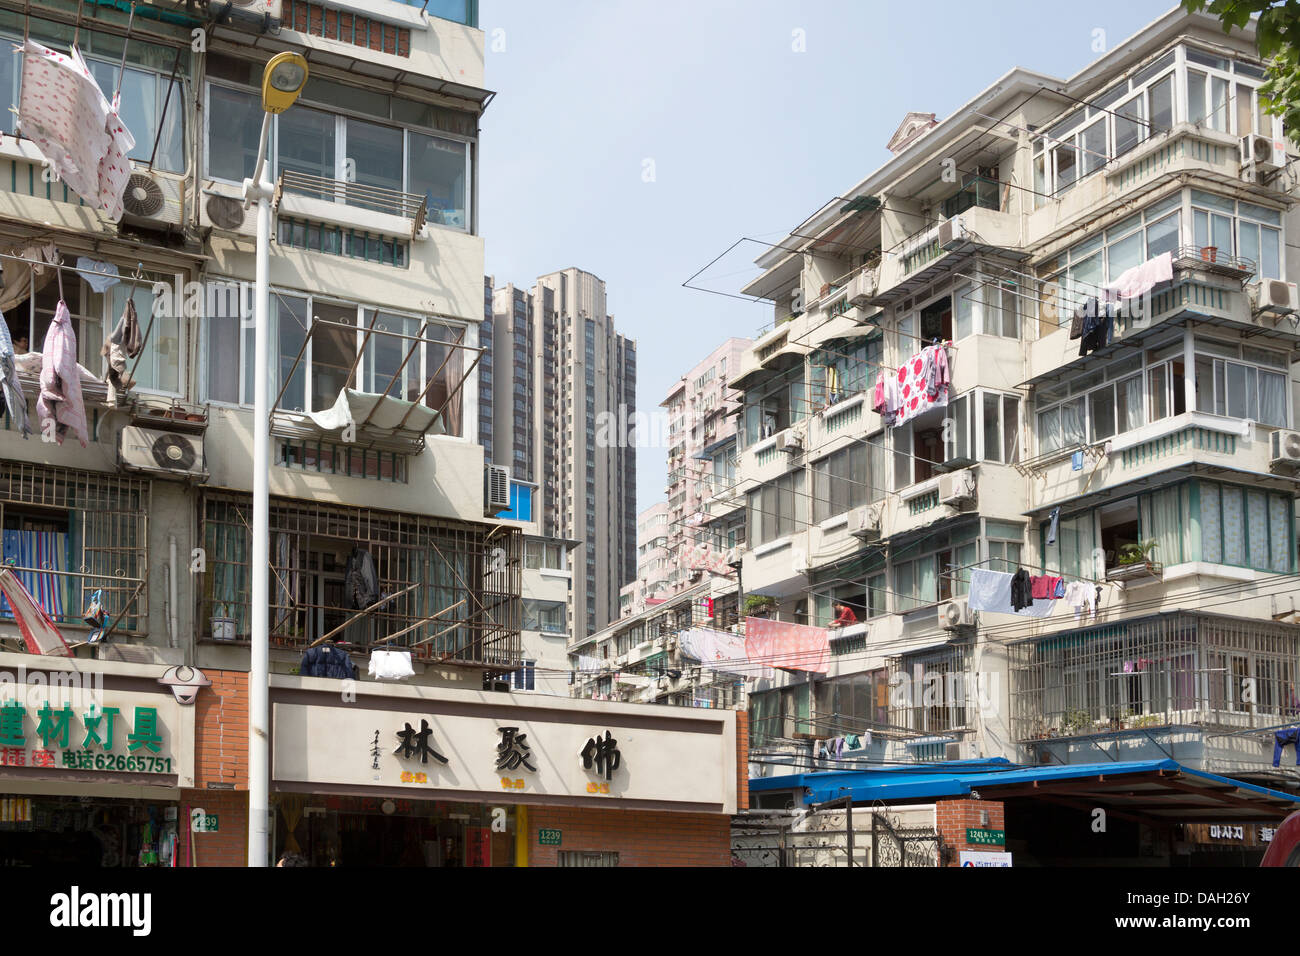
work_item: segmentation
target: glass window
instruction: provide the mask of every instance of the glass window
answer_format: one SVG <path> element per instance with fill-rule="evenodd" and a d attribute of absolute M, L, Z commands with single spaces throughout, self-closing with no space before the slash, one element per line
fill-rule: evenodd
<path fill-rule="evenodd" d="M 1114 156 L 1122 156 L 1141 142 L 1145 135 L 1144 108 L 1144 97 L 1138 94 L 1115 109 L 1115 141 Z"/>
<path fill-rule="evenodd" d="M 1090 438 L 1094 442 L 1100 441 L 1115 434 L 1115 407 L 1113 391 L 1109 388 L 1104 388 L 1089 394 L 1089 420 L 1091 434 Z"/>
<path fill-rule="evenodd" d="M 464 143 L 414 132 L 409 132 L 408 184 L 407 191 L 427 197 L 429 222 L 465 229 L 469 224 L 468 211 L 468 146 Z"/>
<path fill-rule="evenodd" d="M 280 172 L 295 172 L 334 181 L 336 171 L 336 120 L 332 114 L 299 105 L 279 115 L 279 144 L 278 155 Z M 304 189 L 303 191 L 333 199 L 332 185 L 328 190 Z"/>
<path fill-rule="evenodd" d="M 171 172 L 184 171 L 184 96 L 180 79 L 172 86 L 169 103 L 167 98 L 170 75 L 162 77 L 153 72 L 128 67 L 121 82 L 119 114 L 136 141 L 130 159 L 148 162 L 154 154 L 154 142 L 157 137 L 157 153 L 153 163 L 159 168 Z M 118 65 L 89 58 L 87 64 L 94 78 L 107 98 L 112 98 L 120 72 Z"/>
<path fill-rule="evenodd" d="M 1180 214 L 1176 212 L 1148 225 L 1146 229 L 1147 259 L 1154 258 L 1168 252 L 1176 256 L 1179 248 L 1180 228 Z M 1112 273 L 1112 278 L 1118 277 Z"/>
<path fill-rule="evenodd" d="M 959 340 L 973 333 L 973 317 L 972 286 L 965 283 L 954 290 L 955 315 L 954 322 L 954 339 Z"/>
<path fill-rule="evenodd" d="M 278 368 L 273 387 L 272 396 L 284 386 L 284 391 L 278 407 L 286 410 L 303 411 L 306 407 L 306 363 L 300 361 L 295 369 L 294 364 L 306 337 L 307 319 L 307 299 L 274 293 L 271 297 L 277 312 L 278 324 L 275 330 L 278 353 Z"/>
<path fill-rule="evenodd" d="M 203 359 L 205 371 L 205 387 L 203 391 L 206 400 L 237 405 L 241 400 L 241 363 L 240 346 L 244 336 L 241 330 L 241 287 L 238 283 L 217 281 L 208 283 L 207 289 L 203 341 Z M 251 384 L 248 399 L 251 401 Z M 252 362 L 245 363 L 251 368 Z"/>
<path fill-rule="evenodd" d="M 1188 121 L 1194 123 L 1204 123 L 1207 115 L 1206 104 L 1206 74 L 1198 71 L 1189 70 L 1187 75 L 1188 95 Z"/>
<path fill-rule="evenodd" d="M 1056 178 L 1056 192 L 1062 192 L 1072 186 L 1078 175 L 1078 171 L 1076 163 L 1076 152 L 1074 147 L 1069 145 L 1056 146 L 1053 152 L 1055 158 Z"/>
<path fill-rule="evenodd" d="M 346 122 L 346 143 L 345 178 L 362 188 L 348 190 L 348 202 L 354 205 L 387 211 L 393 209 L 390 197 L 369 192 L 364 186 L 399 192 L 403 190 L 403 130 L 350 118 Z"/>
<path fill-rule="evenodd" d="M 181 334 L 181 322 L 177 316 L 160 314 L 153 315 L 153 327 L 139 357 L 135 375 L 137 388 L 170 393 L 179 393 L 181 384 L 180 371 L 184 357 Z M 143 336 L 156 302 L 152 288 L 147 284 L 131 286 L 123 282 L 111 287 L 109 295 L 110 321 L 116 324 L 117 318 L 124 312 L 128 291 L 135 305 Z M 172 282 L 162 278 L 171 288 Z"/>
<path fill-rule="evenodd" d="M 1105 165 L 1107 161 L 1106 126 L 1106 119 L 1104 115 L 1080 133 L 1080 152 L 1082 156 L 1083 175 L 1087 175 Z"/>
<path fill-rule="evenodd" d="M 1150 104 L 1151 130 L 1156 131 L 1164 131 L 1173 127 L 1173 73 L 1150 86 L 1148 93 Z"/>

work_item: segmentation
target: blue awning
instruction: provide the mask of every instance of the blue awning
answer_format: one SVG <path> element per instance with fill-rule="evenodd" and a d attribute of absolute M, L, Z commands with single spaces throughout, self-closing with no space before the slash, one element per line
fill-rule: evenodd
<path fill-rule="evenodd" d="M 1080 798 L 1173 822 L 1228 820 L 1273 820 L 1300 808 L 1300 795 L 1283 792 L 1221 775 L 1188 768 L 1172 759 L 1029 767 L 1000 759 L 955 761 L 941 765 L 901 765 L 864 770 L 820 772 L 750 779 L 750 791 L 799 791 L 805 804 L 816 804 L 851 796 L 856 803 L 923 801 L 968 796 L 975 790 L 985 799 L 998 800 L 1018 797 L 1057 796 Z M 1128 785 L 1117 791 L 1113 782 L 1122 776 Z"/>

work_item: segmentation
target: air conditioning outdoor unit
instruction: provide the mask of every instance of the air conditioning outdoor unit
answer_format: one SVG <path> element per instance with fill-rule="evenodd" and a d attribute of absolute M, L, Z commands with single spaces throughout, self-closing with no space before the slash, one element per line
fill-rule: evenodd
<path fill-rule="evenodd" d="M 939 626 L 947 630 L 951 630 L 972 625 L 974 622 L 973 615 L 966 602 L 951 601 L 939 604 L 937 613 Z"/>
<path fill-rule="evenodd" d="M 975 759 L 977 755 L 973 741 L 969 741 L 964 740 L 950 742 L 945 744 L 945 759 L 950 761 Z"/>
<path fill-rule="evenodd" d="M 1285 142 L 1260 135 L 1247 135 L 1240 138 L 1240 153 L 1242 166 L 1257 173 L 1271 172 L 1283 168 L 1287 161 Z"/>
<path fill-rule="evenodd" d="M 264 33 L 272 30 L 280 25 L 282 14 L 283 0 L 211 0 L 208 10 L 218 23 Z"/>
<path fill-rule="evenodd" d="M 975 501 L 977 484 L 973 470 L 968 468 L 947 474 L 941 475 L 939 479 L 939 498 L 940 504 L 956 507 Z"/>
<path fill-rule="evenodd" d="M 725 553 L 725 561 L 728 566 L 734 567 L 742 563 L 742 554 L 741 549 L 737 547 L 729 548 Z"/>
<path fill-rule="evenodd" d="M 963 220 L 957 216 L 946 220 L 938 226 L 938 245 L 945 250 L 949 250 L 969 240 L 969 236 Z"/>
<path fill-rule="evenodd" d="M 124 469 L 180 478 L 192 477 L 207 478 L 203 437 L 126 425 L 119 434 L 119 462 Z"/>
<path fill-rule="evenodd" d="M 1295 283 L 1286 282 L 1281 280 L 1263 279 L 1251 284 L 1248 288 L 1254 314 L 1266 313 L 1285 315 L 1300 311 L 1300 294 Z"/>
<path fill-rule="evenodd" d="M 786 431 L 778 438 L 777 447 L 780 451 L 792 454 L 803 452 L 803 441 L 802 436 L 792 431 Z"/>
<path fill-rule="evenodd" d="M 184 218 L 185 180 L 180 177 L 156 171 L 142 171 L 132 172 L 127 182 L 123 195 L 123 222 L 136 227 L 168 231 L 182 228 Z"/>
<path fill-rule="evenodd" d="M 868 306 L 876 291 L 876 271 L 864 268 L 851 278 L 848 287 L 847 298 L 850 305 L 861 308 Z"/>
<path fill-rule="evenodd" d="M 849 513 L 848 530 L 854 536 L 864 540 L 875 540 L 880 538 L 881 534 L 882 504 L 859 507 Z"/>
<path fill-rule="evenodd" d="M 1270 471 L 1278 471 L 1293 472 L 1300 468 L 1300 432 L 1279 430 L 1270 433 Z"/>
<path fill-rule="evenodd" d="M 511 505 L 510 496 L 510 468 L 489 463 L 485 467 L 485 512 L 490 516 L 494 516 L 501 511 L 510 509 Z"/>
<path fill-rule="evenodd" d="M 199 206 L 200 226 L 225 234 L 252 237 L 256 236 L 256 206 L 245 209 L 243 199 L 233 187 L 224 190 L 215 187 L 203 190 Z"/>

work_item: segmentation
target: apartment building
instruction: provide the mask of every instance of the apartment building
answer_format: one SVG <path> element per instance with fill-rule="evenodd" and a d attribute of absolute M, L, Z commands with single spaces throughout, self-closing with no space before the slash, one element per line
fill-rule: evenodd
<path fill-rule="evenodd" d="M 480 422 L 480 442 L 492 451 L 491 464 L 509 469 L 511 515 L 527 515 L 545 536 L 582 542 L 581 560 L 574 560 L 572 636 L 590 634 L 619 614 L 619 589 L 635 577 L 635 426 L 636 343 L 615 331 L 613 317 L 605 313 L 605 282 L 591 274 L 572 267 L 541 277 L 530 291 L 507 285 L 485 295 L 485 314 L 492 329 L 494 418 Z"/>
<path fill-rule="evenodd" d="M 827 663 L 796 654 L 750 688 L 753 771 L 834 766 L 816 741 L 846 737 L 845 760 L 888 761 L 1001 758 L 1028 765 L 1175 757 L 1186 766 L 1294 788 L 1295 768 L 1273 767 L 1273 731 L 1299 720 L 1300 619 L 1296 602 L 1297 353 L 1296 152 L 1257 94 L 1264 73 L 1249 29 L 1225 35 L 1216 19 L 1173 10 L 1066 80 L 1014 68 L 945 119 L 912 112 L 889 144 L 895 155 L 756 261 L 762 272 L 744 291 L 772 302 L 773 320 L 728 375 L 743 398 L 736 470 L 747 526 L 741 573 L 744 593 L 769 598 L 780 621 L 830 625 Z M 1073 583 L 1073 601 L 1033 602 L 1032 617 L 970 593 L 978 570 L 1019 571 Z M 913 388 L 939 347 L 951 381 L 877 408 L 876 384 L 882 376 Z M 1072 338 L 1072 323 L 1123 278 L 1127 297 L 1111 308 L 1111 332 Z M 708 503 L 710 519 L 735 512 L 738 503 L 725 495 Z"/>
<path fill-rule="evenodd" d="M 489 98 L 475 1 L 271 0 L 248 11 L 162 0 L 124 5 L 55 0 L 35 6 L 2 0 L 0 17 L 0 100 L 20 105 L 25 37 L 65 55 L 78 48 L 102 92 L 122 91 L 122 118 L 136 140 L 122 221 L 112 222 L 47 173 L 43 155 L 4 112 L 0 159 L 0 310 L 14 348 L 19 392 L 0 416 L 0 646 L 7 728 L 0 784 L 25 824 L 0 834 L 4 859 L 119 864 L 131 859 L 241 866 L 248 842 L 253 437 L 255 217 L 241 198 L 259 153 L 264 65 L 281 50 L 306 55 L 310 73 L 299 100 L 271 119 L 267 154 L 276 194 L 270 255 L 270 699 L 272 858 L 304 846 L 317 865 L 504 865 L 585 860 L 580 848 L 536 851 L 539 829 L 574 820 L 613 857 L 641 853 L 636 834 L 618 833 L 624 798 L 646 808 L 648 829 L 666 829 L 660 811 L 695 830 L 693 849 L 725 861 L 727 821 L 737 799 L 735 715 L 683 715 L 674 723 L 623 707 L 617 728 L 623 769 L 579 760 L 600 709 L 566 698 L 571 540 L 555 540 L 486 469 L 479 414 L 492 413 L 509 353 L 484 366 L 479 335 L 489 298 L 478 222 L 478 128 Z M 631 402 L 632 381 L 607 372 L 634 368 L 632 344 L 609 339 L 602 301 L 572 299 L 556 310 L 575 320 L 576 370 L 599 369 L 602 398 Z M 75 347 L 88 434 L 61 433 L 36 402 L 54 324 Z M 143 344 L 122 370 L 100 349 L 134 305 Z M 92 818 L 124 836 L 116 857 L 79 858 Z M 634 494 L 619 464 L 600 480 L 601 507 L 610 488 Z M 602 510 L 600 547 L 615 550 L 621 530 Z M 181 825 L 192 807 L 212 816 L 200 833 Z M 545 809 L 534 793 L 562 794 L 563 808 Z M 659 754 L 686 754 L 679 778 Z M 521 758 L 502 776 L 502 751 Z M 717 778 L 701 798 L 699 772 Z M 304 793 L 321 812 L 302 812 Z"/>
<path fill-rule="evenodd" d="M 637 576 L 620 590 L 620 619 L 642 611 L 648 607 L 665 599 L 670 593 L 667 582 L 671 569 L 669 546 L 668 504 L 661 501 L 642 511 L 637 517 Z"/>

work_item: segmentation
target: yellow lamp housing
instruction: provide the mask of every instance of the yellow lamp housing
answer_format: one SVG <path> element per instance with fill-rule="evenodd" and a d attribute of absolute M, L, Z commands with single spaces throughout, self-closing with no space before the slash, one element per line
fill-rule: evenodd
<path fill-rule="evenodd" d="M 265 112 L 275 114 L 283 113 L 295 102 L 305 85 L 308 75 L 308 62 L 303 56 L 297 53 L 287 51 L 276 55 L 267 64 L 264 70 L 262 89 L 262 105 Z"/>

